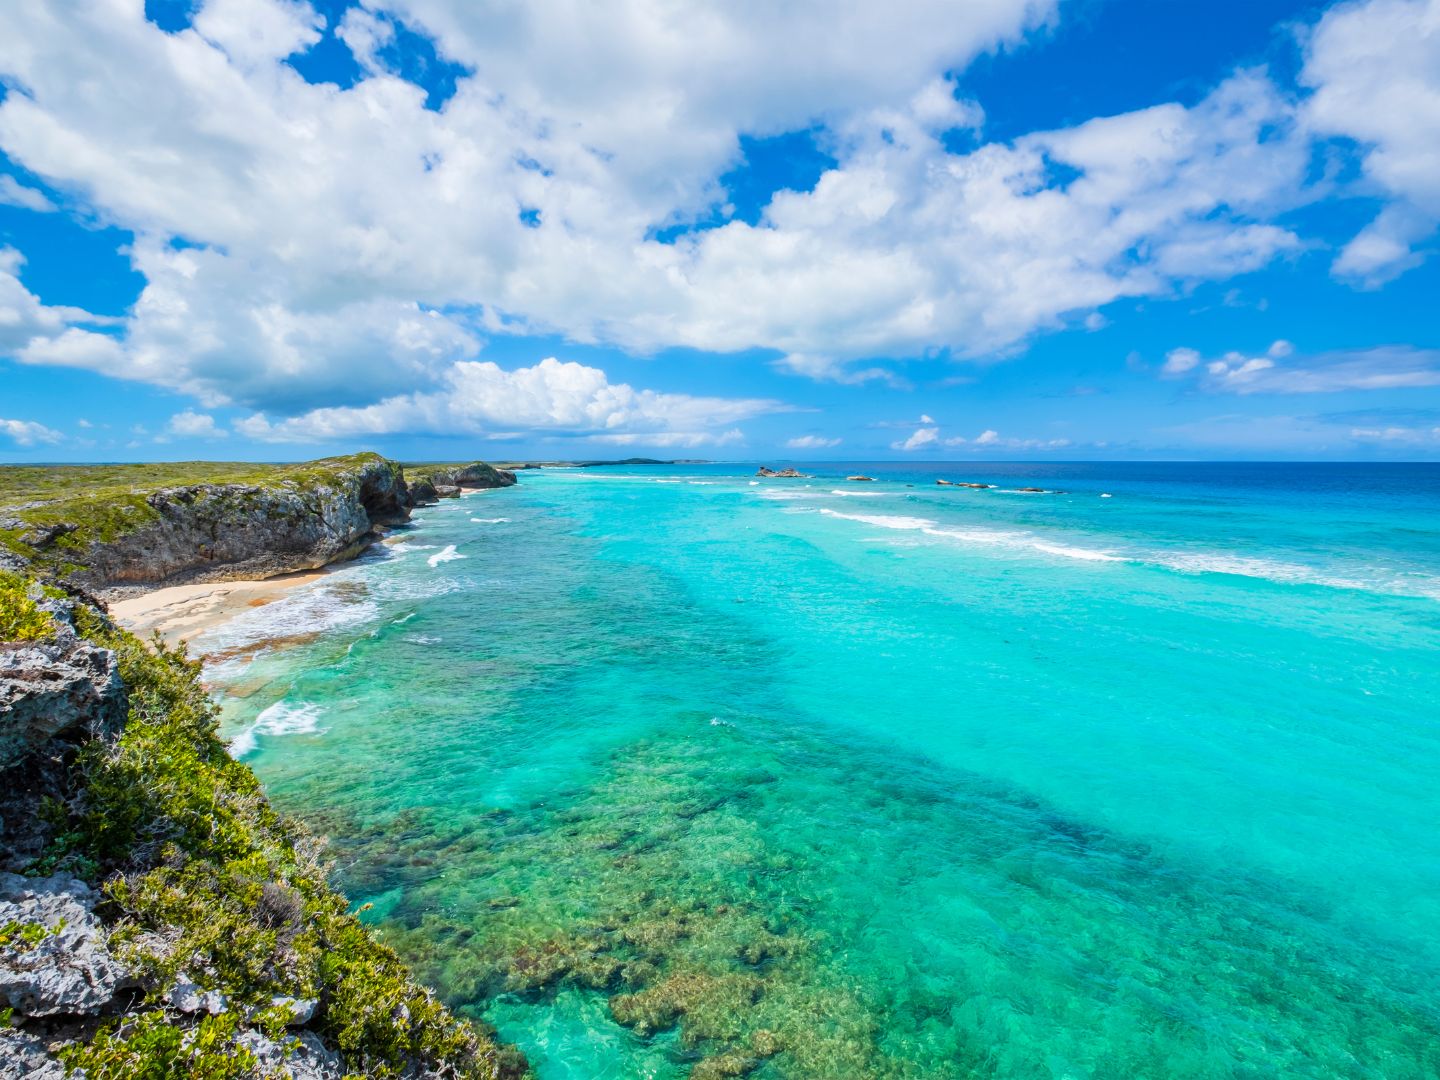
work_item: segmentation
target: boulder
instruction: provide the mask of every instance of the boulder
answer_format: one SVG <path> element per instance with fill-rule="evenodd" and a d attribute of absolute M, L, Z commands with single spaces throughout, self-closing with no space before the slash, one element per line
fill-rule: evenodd
<path fill-rule="evenodd" d="M 762 465 L 757 471 L 756 476 L 775 478 L 810 478 L 791 466 L 781 470 L 772 470 Z"/>
<path fill-rule="evenodd" d="M 257 1060 L 257 1076 L 288 1076 L 295 1080 L 338 1080 L 346 1074 L 340 1055 L 326 1048 L 317 1035 L 304 1031 L 296 1037 L 279 1043 L 258 1032 L 247 1031 L 237 1036 L 236 1042 L 253 1053 Z"/>
<path fill-rule="evenodd" d="M 129 704 L 114 653 L 79 639 L 65 618 L 65 611 L 57 611 L 57 634 L 49 641 L 0 644 L 0 771 L 35 753 L 56 737 L 77 742 L 113 734 L 123 724 Z"/>
<path fill-rule="evenodd" d="M 846 477 L 847 481 L 864 482 L 874 482 L 875 478 L 863 475 L 857 475 L 859 474 Z"/>
<path fill-rule="evenodd" d="M 458 485 L 444 484 L 436 484 L 434 488 L 436 494 L 438 498 L 457 498 L 461 493 L 461 489 Z"/>
<path fill-rule="evenodd" d="M 6 1027 L 0 1027 L 0 1080 L 65 1080 L 66 1068 L 48 1053 L 46 1045 L 39 1039 L 22 1031 Z"/>
<path fill-rule="evenodd" d="M 97 895 L 82 881 L 66 873 L 42 879 L 0 873 L 0 926 L 15 924 L 36 929 L 43 937 L 17 936 L 0 949 L 0 1007 L 9 1007 L 25 1017 L 92 1016 L 101 1013 L 122 989 L 136 985 L 129 971 L 108 953 L 106 932 L 92 911 Z"/>

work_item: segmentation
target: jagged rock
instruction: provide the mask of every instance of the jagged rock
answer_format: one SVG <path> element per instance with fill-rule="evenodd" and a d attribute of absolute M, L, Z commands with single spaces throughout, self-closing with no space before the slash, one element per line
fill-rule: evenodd
<path fill-rule="evenodd" d="M 103 542 L 93 542 L 73 560 L 84 568 L 69 575 L 66 580 L 112 600 L 163 585 L 260 578 L 318 567 L 353 557 L 378 538 L 375 526 L 407 520 L 409 503 L 401 466 L 374 455 L 312 481 L 245 484 L 200 484 L 160 489 L 144 496 L 144 503 L 156 518 L 150 523 Z"/>
<path fill-rule="evenodd" d="M 205 1012 L 211 1015 L 219 1015 L 227 1010 L 228 1004 L 224 995 L 216 990 L 206 990 L 198 984 L 182 978 L 169 992 L 168 999 L 172 1007 L 180 1012 L 190 1014 Z"/>
<path fill-rule="evenodd" d="M 772 478 L 808 478 L 808 475 L 801 473 L 793 467 L 788 467 L 784 469 L 776 471 L 762 465 L 757 471 L 756 476 Z"/>
<path fill-rule="evenodd" d="M 0 1080 L 62 1080 L 66 1075 L 65 1067 L 48 1053 L 46 1045 L 40 1040 L 22 1031 L 9 1028 L 0 1028 Z"/>
<path fill-rule="evenodd" d="M 438 495 L 435 487 L 428 479 L 416 478 L 407 481 L 409 496 L 409 503 L 411 507 L 417 507 L 433 505 L 438 501 Z"/>
<path fill-rule="evenodd" d="M 47 933 L 39 942 L 15 941 L 0 950 L 0 1002 L 29 1017 L 98 1014 L 113 1000 L 119 990 L 135 984 L 129 972 L 107 951 L 105 931 L 92 911 L 96 894 L 83 882 L 67 873 L 45 878 L 27 878 L 11 874 L 0 874 L 0 926 L 15 923 L 45 927 Z"/>
<path fill-rule="evenodd" d="M 293 1080 L 336 1080 L 346 1074 L 340 1056 L 327 1048 L 317 1036 L 309 1032 L 300 1033 L 296 1040 L 287 1039 L 283 1044 L 254 1031 L 248 1031 L 239 1035 L 236 1041 L 257 1057 L 257 1074 L 264 1076 L 288 1076 Z M 287 1052 L 287 1047 L 292 1041 L 297 1044 Z"/>
<path fill-rule="evenodd" d="M 414 507 L 434 504 L 440 498 L 457 497 L 463 489 L 488 489 L 512 486 L 517 482 L 513 471 L 497 469 L 484 462 L 473 462 L 465 466 L 451 467 L 412 466 L 412 470 L 406 481 L 408 489 L 408 505 Z"/>
<path fill-rule="evenodd" d="M 850 475 L 846 478 L 848 481 L 863 482 L 874 482 L 875 478 L 864 475 Z"/>
<path fill-rule="evenodd" d="M 115 654 L 78 639 L 62 612 L 53 641 L 0 644 L 0 770 L 7 769 L 57 737 L 76 741 L 113 734 L 123 723 L 127 709 L 127 694 L 119 673 Z"/>
<path fill-rule="evenodd" d="M 285 996 L 275 996 L 272 1000 L 272 1007 L 288 1009 L 290 1016 L 286 1026 L 303 1026 L 311 1020 L 319 1002 L 315 999 L 301 999 Z"/>

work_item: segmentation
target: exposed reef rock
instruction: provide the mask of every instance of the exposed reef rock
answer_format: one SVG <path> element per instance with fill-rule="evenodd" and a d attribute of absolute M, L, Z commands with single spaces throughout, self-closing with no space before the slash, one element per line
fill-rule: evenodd
<path fill-rule="evenodd" d="M 97 607 L 28 578 L 0 572 L 0 654 L 6 658 L 7 754 L 0 772 L 0 866 L 18 873 L 0 872 L 0 1079 L 213 1077 L 217 1080 L 337 1080 L 348 1075 L 413 1080 L 519 1080 L 528 1070 L 522 1054 L 497 1044 L 488 1029 L 457 1020 L 350 912 L 347 900 L 329 888 L 318 841 L 271 809 L 253 772 L 227 754 L 197 663 L 159 645 L 152 648 L 116 627 Z"/>
<path fill-rule="evenodd" d="M 859 474 L 846 477 L 847 481 L 864 482 L 874 482 L 876 478 Z"/>
<path fill-rule="evenodd" d="M 941 479 L 937 479 L 936 484 L 942 486 L 947 486 L 974 489 L 989 489 L 994 487 L 994 485 L 984 483 L 972 482 L 958 482 Z"/>
<path fill-rule="evenodd" d="M 808 474 L 804 474 L 792 467 L 788 467 L 784 469 L 776 471 L 762 465 L 755 475 L 762 477 L 773 478 L 809 478 Z"/>

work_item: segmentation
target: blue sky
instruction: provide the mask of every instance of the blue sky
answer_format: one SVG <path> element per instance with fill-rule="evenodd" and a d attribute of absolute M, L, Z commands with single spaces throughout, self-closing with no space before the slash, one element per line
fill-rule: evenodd
<path fill-rule="evenodd" d="M 849 5 L 841 17 L 819 2 L 750 10 L 699 1 L 679 8 L 629 0 L 599 10 L 543 0 L 519 7 L 441 0 L 300 3 L 296 0 L 98 1 L 62 19 L 39 4 L 12 17 L 0 61 L 0 461 L 306 457 L 370 447 L 405 458 L 632 456 L 791 459 L 1239 458 L 1440 459 L 1440 27 L 1440 0 L 1184 4 L 1134 0 L 986 0 L 960 9 L 937 0 Z"/>

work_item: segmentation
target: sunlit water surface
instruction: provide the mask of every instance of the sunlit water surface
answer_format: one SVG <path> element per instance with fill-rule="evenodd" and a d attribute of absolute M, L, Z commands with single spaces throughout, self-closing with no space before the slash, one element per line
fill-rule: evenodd
<path fill-rule="evenodd" d="M 477 493 L 427 509 L 385 549 L 202 639 L 226 702 L 225 731 L 279 804 L 333 839 L 341 887 L 447 1001 L 523 1047 L 542 1079 L 764 1077 L 1436 1077 L 1440 1062 L 1440 468 L 1423 466 L 868 466 L 815 467 L 812 480 L 755 480 L 752 465 L 526 472 L 515 489 Z M 936 476 L 998 484 L 991 491 L 937 487 Z M 876 483 L 844 481 L 862 467 Z"/>

